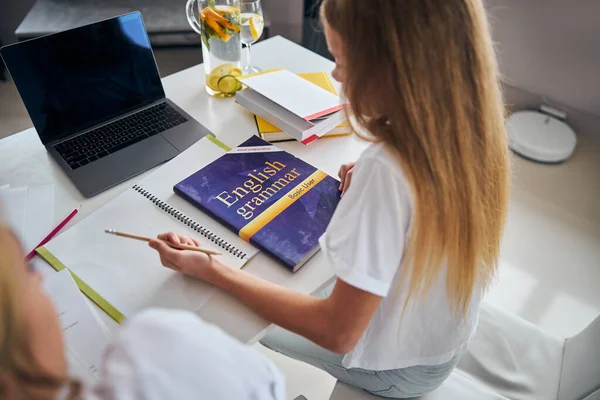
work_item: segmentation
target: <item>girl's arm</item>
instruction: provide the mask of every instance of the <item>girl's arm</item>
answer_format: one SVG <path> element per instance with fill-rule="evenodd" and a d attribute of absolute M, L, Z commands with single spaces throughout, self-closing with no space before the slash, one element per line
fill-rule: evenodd
<path fill-rule="evenodd" d="M 225 264 L 220 259 L 196 252 L 176 250 L 160 241 L 151 241 L 150 246 L 158 251 L 162 262 L 165 266 L 206 281 L 228 292 L 248 306 L 259 315 L 273 323 L 300 335 L 333 352 L 344 353 L 352 350 L 368 325 L 382 298 L 373 294 L 356 288 L 338 279 L 331 295 L 327 298 L 316 298 L 298 293 L 282 287 Z M 195 239 L 165 233 L 160 239 L 191 245 L 199 245 Z"/>

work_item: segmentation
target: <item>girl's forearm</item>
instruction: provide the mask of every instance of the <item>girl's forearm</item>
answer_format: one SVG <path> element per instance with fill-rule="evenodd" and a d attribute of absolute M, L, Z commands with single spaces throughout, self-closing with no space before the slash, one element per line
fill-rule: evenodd
<path fill-rule="evenodd" d="M 326 299 L 316 298 L 287 289 L 237 269 L 223 265 L 213 283 L 241 301 L 262 317 L 275 324 L 307 338 L 321 346 L 333 351 L 339 351 L 338 337 L 334 333 L 333 315 L 330 311 Z"/>

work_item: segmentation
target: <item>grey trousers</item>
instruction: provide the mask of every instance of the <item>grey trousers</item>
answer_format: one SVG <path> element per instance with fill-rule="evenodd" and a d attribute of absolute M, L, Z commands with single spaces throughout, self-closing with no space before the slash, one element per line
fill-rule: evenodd
<path fill-rule="evenodd" d="M 458 362 L 458 358 L 454 358 L 447 363 L 437 366 L 416 366 L 393 370 L 379 371 L 373 371 L 356 368 L 346 369 L 342 364 L 343 355 L 329 351 L 300 336 L 280 328 L 276 328 L 259 342 L 266 347 L 295 359 L 312 365 L 328 373 L 340 381 L 364 390 L 372 394 L 386 398 L 399 399 L 418 397 L 439 387 L 451 373 Z"/>

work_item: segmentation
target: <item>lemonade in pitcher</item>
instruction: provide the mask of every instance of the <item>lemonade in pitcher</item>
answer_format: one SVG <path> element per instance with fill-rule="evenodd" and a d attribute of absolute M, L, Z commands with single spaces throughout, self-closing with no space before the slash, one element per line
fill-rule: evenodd
<path fill-rule="evenodd" d="M 186 7 L 188 20 L 193 29 L 201 35 L 202 43 L 203 60 L 205 71 L 205 83 L 207 92 L 212 95 L 222 97 L 230 97 L 243 87 L 236 78 L 241 76 L 241 18 L 239 0 L 189 0 Z"/>

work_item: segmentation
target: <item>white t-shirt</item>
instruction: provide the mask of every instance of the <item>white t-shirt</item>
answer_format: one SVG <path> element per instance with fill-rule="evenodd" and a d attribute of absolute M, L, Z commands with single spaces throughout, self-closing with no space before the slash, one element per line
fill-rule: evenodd
<path fill-rule="evenodd" d="M 283 377 L 270 361 L 249 347 L 240 343 L 216 327 L 204 322 L 190 312 L 155 309 L 143 312 L 128 322 L 109 346 L 100 373 L 99 382 L 86 394 L 85 399 L 104 400 L 162 400 L 166 399 L 189 400 L 207 399 L 214 400 L 285 400 L 285 387 Z"/>
<path fill-rule="evenodd" d="M 475 330 L 482 291 L 476 288 L 465 320 L 460 312 L 457 316 L 451 312 L 446 294 L 446 269 L 442 271 L 423 299 L 412 299 L 402 316 L 407 293 L 406 286 L 400 282 L 400 268 L 410 231 L 413 208 L 412 190 L 394 156 L 381 143 L 370 146 L 361 156 L 354 169 L 351 185 L 340 202 L 325 233 L 320 240 L 321 247 L 339 279 L 355 287 L 383 298 L 371 321 L 355 348 L 344 357 L 343 365 L 348 368 L 361 368 L 371 370 L 387 370 L 419 365 L 440 365 L 461 354 Z"/>

